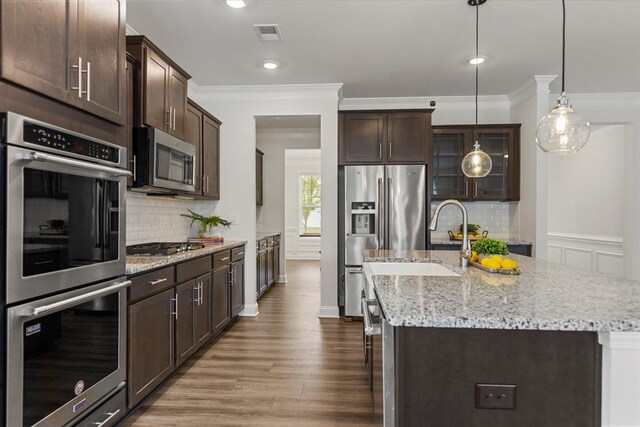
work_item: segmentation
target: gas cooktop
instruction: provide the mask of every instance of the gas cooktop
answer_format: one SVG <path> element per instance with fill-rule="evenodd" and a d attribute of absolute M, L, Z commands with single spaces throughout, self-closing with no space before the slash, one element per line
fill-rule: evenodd
<path fill-rule="evenodd" d="M 167 256 L 182 252 L 195 250 L 203 248 L 205 247 L 202 243 L 194 242 L 154 242 L 150 243 L 147 243 L 135 245 L 127 246 L 126 253 L 129 256 Z"/>

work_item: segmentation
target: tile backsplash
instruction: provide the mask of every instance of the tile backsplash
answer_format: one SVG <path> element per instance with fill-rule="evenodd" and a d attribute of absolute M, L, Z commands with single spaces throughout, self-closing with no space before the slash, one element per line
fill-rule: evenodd
<path fill-rule="evenodd" d="M 489 230 L 489 237 L 501 239 L 510 239 L 515 240 L 519 239 L 520 230 L 519 229 L 519 202 L 466 202 L 462 204 L 467 208 L 470 223 L 481 225 L 480 231 Z M 458 231 L 459 227 L 462 222 L 462 213 L 455 206 L 447 206 L 441 211 L 437 230 L 431 233 L 431 240 L 449 240 L 447 230 Z M 432 215 L 438 203 L 434 201 L 431 205 L 431 211 Z"/>
<path fill-rule="evenodd" d="M 126 220 L 127 232 L 127 245 L 157 241 L 184 241 L 190 236 L 190 220 L 179 215 L 187 212 L 187 209 L 194 209 L 195 201 L 154 197 L 149 197 L 143 194 L 127 192 L 127 216 Z"/>

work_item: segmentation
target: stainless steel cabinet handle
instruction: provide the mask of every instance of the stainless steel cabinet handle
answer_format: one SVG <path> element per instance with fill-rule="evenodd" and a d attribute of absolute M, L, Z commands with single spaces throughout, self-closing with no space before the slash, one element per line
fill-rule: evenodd
<path fill-rule="evenodd" d="M 164 123 L 169 127 L 170 130 L 171 128 L 171 108 L 168 108 L 170 109 L 166 111 L 166 113 L 168 116 L 168 121 Z"/>
<path fill-rule="evenodd" d="M 366 336 L 381 335 L 381 325 L 374 323 L 371 317 L 371 313 L 368 308 L 373 305 L 377 304 L 377 300 L 367 300 L 364 298 L 362 298 L 361 302 L 363 313 L 364 332 Z"/>
<path fill-rule="evenodd" d="M 244 255 L 244 252 L 238 252 L 237 255 L 239 256 Z"/>
<path fill-rule="evenodd" d="M 34 265 L 42 265 L 54 263 L 54 261 L 52 260 L 49 260 L 45 261 L 35 262 Z"/>
<path fill-rule="evenodd" d="M 115 291 L 129 286 L 132 282 L 129 280 L 113 285 L 103 289 L 98 290 L 47 305 L 36 307 L 29 312 L 27 312 L 25 317 L 37 317 L 53 311 L 59 311 L 68 307 L 88 301 L 97 298 Z"/>
<path fill-rule="evenodd" d="M 120 413 L 120 409 L 118 409 L 114 412 L 107 412 L 108 418 L 106 419 L 102 422 L 94 422 L 93 424 L 97 426 L 97 427 L 101 427 L 105 425 L 119 413 Z"/>
<path fill-rule="evenodd" d="M 30 159 L 36 161 L 53 163 L 61 165 L 75 167 L 87 170 L 106 173 L 117 176 L 132 176 L 131 172 L 123 169 L 114 168 L 106 166 L 92 164 L 82 161 L 75 160 L 42 153 L 31 152 Z"/>
<path fill-rule="evenodd" d="M 392 141 L 389 141 L 389 154 L 388 156 L 390 160 L 392 157 Z"/>
<path fill-rule="evenodd" d="M 352 275 L 359 274 L 359 275 L 363 274 L 363 271 L 361 270 L 349 270 L 348 273 Z"/>
<path fill-rule="evenodd" d="M 78 56 L 78 65 L 73 65 L 72 68 L 78 70 L 78 85 L 73 87 L 72 86 L 72 90 L 77 90 L 78 92 L 78 97 L 81 98 L 83 93 L 82 86 L 82 76 L 83 72 L 82 67 L 82 58 Z"/>
<path fill-rule="evenodd" d="M 377 224 L 377 228 L 376 232 L 377 236 L 377 249 L 384 249 L 384 243 L 381 225 L 382 225 L 382 221 L 381 214 L 382 210 L 381 208 L 382 198 L 381 193 L 382 189 L 383 179 L 379 178 L 378 180 L 376 213 Z"/>
<path fill-rule="evenodd" d="M 176 109 L 174 106 L 173 111 L 173 129 L 176 130 Z"/>
<path fill-rule="evenodd" d="M 91 63 L 87 61 L 86 75 L 87 73 L 87 89 L 86 93 L 87 97 L 87 101 L 91 101 Z"/>
<path fill-rule="evenodd" d="M 200 285 L 200 304 L 203 304 L 204 285 L 205 284 L 201 282 Z"/>
<path fill-rule="evenodd" d="M 379 159 L 382 159 L 382 141 L 379 141 Z"/>
<path fill-rule="evenodd" d="M 156 280 L 152 281 L 149 281 L 148 283 L 153 286 L 160 283 L 164 282 L 168 280 L 167 278 L 164 278 Z"/>
<path fill-rule="evenodd" d="M 220 261 L 224 261 L 229 259 L 229 257 L 225 257 L 220 259 L 222 260 Z"/>
<path fill-rule="evenodd" d="M 176 293 L 175 298 L 170 299 L 175 302 L 175 312 L 169 313 L 173 315 L 174 315 L 176 320 L 178 320 L 178 293 L 177 295 Z"/>

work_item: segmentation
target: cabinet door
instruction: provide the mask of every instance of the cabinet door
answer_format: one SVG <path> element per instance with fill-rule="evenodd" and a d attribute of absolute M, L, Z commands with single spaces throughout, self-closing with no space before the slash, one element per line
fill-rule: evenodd
<path fill-rule="evenodd" d="M 273 267 L 274 263 L 274 252 L 273 247 L 271 247 L 267 249 L 266 272 L 267 279 L 266 279 L 268 287 L 269 286 L 271 286 L 274 282 L 274 271 Z"/>
<path fill-rule="evenodd" d="M 386 158 L 389 163 L 426 163 L 428 159 L 428 143 L 430 127 L 430 114 L 410 113 L 395 113 L 387 115 L 387 152 Z"/>
<path fill-rule="evenodd" d="M 226 266 L 219 268 L 213 272 L 212 316 L 213 320 L 213 333 L 215 334 L 224 328 L 229 322 L 231 317 L 230 314 L 230 266 L 226 264 Z"/>
<path fill-rule="evenodd" d="M 196 329 L 195 333 L 196 337 L 196 344 L 198 348 L 205 344 L 208 341 L 212 334 L 211 313 L 211 309 L 212 301 L 211 296 L 212 289 L 211 274 L 207 274 L 196 279 L 196 283 L 200 285 L 200 300 L 196 305 Z"/>
<path fill-rule="evenodd" d="M 176 334 L 175 338 L 176 344 L 176 366 L 179 366 L 193 354 L 196 350 L 195 326 L 196 318 L 196 309 L 198 288 L 196 284 L 196 279 L 177 286 L 176 289 L 175 303 L 177 307 L 176 324 Z"/>
<path fill-rule="evenodd" d="M 187 101 L 187 88 L 188 80 L 176 70 L 170 67 L 169 74 L 168 88 L 169 102 L 169 106 L 171 113 L 171 122 L 169 128 L 169 133 L 181 139 L 185 139 Z"/>
<path fill-rule="evenodd" d="M 232 278 L 231 287 L 232 291 L 231 299 L 232 313 L 232 317 L 236 316 L 241 312 L 244 307 L 244 268 L 245 264 L 243 259 L 242 261 L 235 262 L 232 266 Z"/>
<path fill-rule="evenodd" d="M 462 160 L 466 154 L 472 138 L 471 131 L 464 129 L 443 128 L 433 130 L 433 141 L 432 139 L 433 155 L 431 168 L 432 174 L 432 200 L 443 200 L 451 198 L 459 200 L 467 200 L 469 195 L 468 186 L 468 181 L 461 169 Z"/>
<path fill-rule="evenodd" d="M 491 157 L 492 163 L 492 168 L 489 174 L 483 178 L 478 178 L 473 180 L 473 198 L 477 200 L 505 200 L 509 199 L 509 194 L 512 171 L 510 153 L 510 144 L 513 139 L 514 130 L 507 128 L 502 129 L 498 128 L 490 129 L 477 129 L 475 135 L 483 150 Z"/>
<path fill-rule="evenodd" d="M 267 278 L 267 254 L 266 250 L 259 253 L 259 260 L 258 283 L 258 289 L 260 295 L 266 290 L 268 285 Z"/>
<path fill-rule="evenodd" d="M 280 268 L 280 245 L 276 245 L 275 244 L 273 253 L 274 257 L 273 264 L 273 270 L 274 282 L 277 283 L 279 282 L 280 271 L 279 266 Z"/>
<path fill-rule="evenodd" d="M 194 106 L 188 103 L 186 115 L 185 141 L 195 146 L 196 148 L 196 162 L 195 166 L 196 172 L 195 189 L 195 193 L 202 194 L 203 174 L 203 170 L 202 166 L 204 157 L 202 144 L 203 116 L 202 112 Z"/>
<path fill-rule="evenodd" d="M 130 408 L 137 404 L 174 371 L 174 325 L 173 304 L 174 290 L 173 288 L 129 306 L 128 311 L 129 326 L 128 341 L 129 356 L 128 361 L 128 380 L 129 400 Z"/>
<path fill-rule="evenodd" d="M 68 42 L 76 39 L 77 0 L 57 1 L 2 1 L 0 7 L 1 74 L 3 78 L 42 94 L 63 102 L 70 103 L 78 102 L 78 92 L 71 93 L 71 86 L 77 86 L 79 74 L 71 65 L 77 65 L 78 54 L 77 45 Z"/>
<path fill-rule="evenodd" d="M 127 161 L 128 169 L 133 175 L 135 160 L 133 150 L 133 138 L 134 116 L 134 84 L 136 69 L 136 65 L 132 57 L 127 57 L 126 66 L 126 132 L 125 139 L 127 151 Z M 134 177 L 132 176 L 127 178 L 127 187 L 132 187 Z"/>
<path fill-rule="evenodd" d="M 385 149 L 383 145 L 384 139 L 384 134 L 385 116 L 372 114 L 350 114 L 345 116 L 344 123 L 344 157 L 345 163 L 361 164 L 376 163 L 383 163 L 384 153 Z"/>
<path fill-rule="evenodd" d="M 169 79 L 170 67 L 162 58 L 150 49 L 146 48 L 146 55 L 144 75 L 144 111 L 143 116 L 145 125 L 163 130 L 169 132 L 169 118 L 168 95 L 167 83 Z"/>
<path fill-rule="evenodd" d="M 263 205 L 263 155 L 261 151 L 256 151 L 256 205 L 261 206 Z"/>
<path fill-rule="evenodd" d="M 125 124 L 125 63 L 126 59 L 124 1 L 114 0 L 81 0 L 80 4 L 78 21 L 80 50 L 86 72 L 85 77 L 86 93 L 83 99 L 83 109 L 103 118 L 119 124 Z"/>
<path fill-rule="evenodd" d="M 203 182 L 204 187 L 202 195 L 219 201 L 220 196 L 219 173 L 220 165 L 220 157 L 219 152 L 220 148 L 219 127 L 218 123 L 206 115 L 203 115 Z"/>

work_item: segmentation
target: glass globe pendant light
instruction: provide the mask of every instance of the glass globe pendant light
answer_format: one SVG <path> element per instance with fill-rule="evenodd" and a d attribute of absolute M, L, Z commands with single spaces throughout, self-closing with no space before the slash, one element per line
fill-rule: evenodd
<path fill-rule="evenodd" d="M 574 111 L 565 94 L 565 28 L 566 24 L 565 9 L 565 0 L 562 0 L 563 12 L 562 47 L 562 90 L 561 95 L 552 111 L 541 119 L 536 130 L 536 140 L 539 147 L 546 153 L 559 154 L 568 154 L 576 152 L 582 148 L 588 140 L 590 133 L 590 123 L 584 116 Z"/>
<path fill-rule="evenodd" d="M 464 175 L 470 178 L 479 178 L 486 177 L 492 169 L 492 161 L 489 155 L 484 152 L 480 147 L 478 140 L 476 139 L 473 150 L 464 157 L 461 165 Z M 468 0 L 469 5 L 476 7 L 476 58 L 478 58 L 478 30 L 479 18 L 478 9 L 480 5 L 484 4 L 487 0 Z M 475 118 L 476 134 L 477 136 L 478 120 L 478 62 L 475 65 Z"/>

